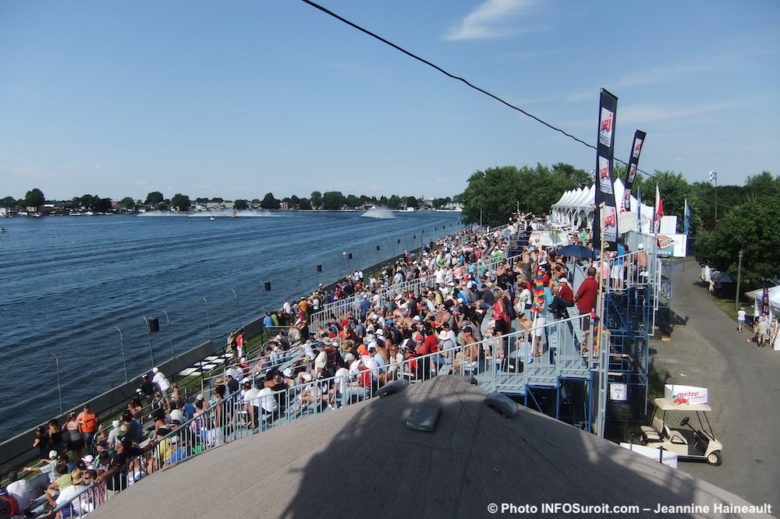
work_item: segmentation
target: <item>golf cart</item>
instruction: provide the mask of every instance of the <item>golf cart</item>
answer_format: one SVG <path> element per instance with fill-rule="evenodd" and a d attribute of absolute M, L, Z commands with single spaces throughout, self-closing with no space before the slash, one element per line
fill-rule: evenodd
<path fill-rule="evenodd" d="M 676 403 L 665 398 L 657 398 L 653 400 L 655 407 L 652 420 L 652 426 L 641 426 L 642 442 L 645 446 L 659 449 L 663 449 L 676 454 L 680 461 L 704 461 L 714 466 L 722 465 L 722 444 L 716 440 L 707 415 L 711 410 L 709 405 L 701 403 Z M 691 425 L 691 418 L 694 414 L 698 423 L 698 429 Z"/>

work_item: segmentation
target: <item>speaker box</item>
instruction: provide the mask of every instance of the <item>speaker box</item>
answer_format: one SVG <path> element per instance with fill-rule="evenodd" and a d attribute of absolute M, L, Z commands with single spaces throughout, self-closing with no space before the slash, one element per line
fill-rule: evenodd
<path fill-rule="evenodd" d="M 149 318 L 151 319 L 147 319 L 147 323 L 148 331 L 152 333 L 158 332 L 159 330 L 159 319 L 157 318 Z"/>

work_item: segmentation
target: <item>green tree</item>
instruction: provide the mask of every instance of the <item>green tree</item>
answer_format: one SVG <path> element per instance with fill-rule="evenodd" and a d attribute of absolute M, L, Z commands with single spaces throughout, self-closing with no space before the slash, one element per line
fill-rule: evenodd
<path fill-rule="evenodd" d="M 709 263 L 719 270 L 736 275 L 738 267 L 738 252 L 743 249 L 742 277 L 746 280 L 746 286 L 756 285 L 763 281 L 769 281 L 777 276 L 780 263 L 780 235 L 774 225 L 780 220 L 780 195 L 762 197 L 733 208 L 725 213 L 714 230 L 701 233 L 696 239 L 696 258 L 703 263 Z"/>
<path fill-rule="evenodd" d="M 34 188 L 27 192 L 24 199 L 24 205 L 27 207 L 34 207 L 36 211 L 45 204 L 45 197 L 42 191 L 38 188 Z"/>
<path fill-rule="evenodd" d="M 325 192 L 322 196 L 322 208 L 326 210 L 337 210 L 341 209 L 344 204 L 346 200 L 342 193 L 338 191 L 331 191 Z"/>
<path fill-rule="evenodd" d="M 434 198 L 432 202 L 434 209 L 440 209 L 445 206 L 451 203 L 452 201 L 449 196 L 444 198 Z"/>
<path fill-rule="evenodd" d="M 485 224 L 493 226 L 506 223 L 511 215 L 518 209 L 522 211 L 545 215 L 565 191 L 579 187 L 586 177 L 586 173 L 563 164 L 557 164 L 553 170 L 539 164 L 535 168 L 525 167 L 521 169 L 511 166 L 492 168 L 472 174 L 468 181 L 468 186 L 459 198 L 465 206 L 463 211 L 465 223 L 477 223 L 481 221 Z"/>
<path fill-rule="evenodd" d="M 361 204 L 361 203 L 360 199 L 355 195 L 351 194 L 346 197 L 345 202 L 345 203 L 349 208 L 354 209 L 358 208 Z"/>
<path fill-rule="evenodd" d="M 164 198 L 163 194 L 158 191 L 149 192 L 146 198 L 145 204 L 153 205 L 157 205 L 163 202 Z"/>
<path fill-rule="evenodd" d="M 281 204 L 279 200 L 275 198 L 273 194 L 269 191 L 264 197 L 260 204 L 261 208 L 266 209 L 279 209 Z"/>
<path fill-rule="evenodd" d="M 309 199 L 307 198 L 301 198 L 299 202 L 299 209 L 304 210 L 310 210 L 312 209 L 312 205 Z"/>
<path fill-rule="evenodd" d="M 189 196 L 178 193 L 173 196 L 170 202 L 173 209 L 178 212 L 185 212 L 190 209 L 191 203 Z"/>
<path fill-rule="evenodd" d="M 405 197 L 404 202 L 407 208 L 411 208 L 416 209 L 419 207 L 419 202 L 416 197 L 412 196 L 407 196 L 409 197 Z"/>
<path fill-rule="evenodd" d="M 215 197 L 211 199 L 210 198 L 210 202 L 215 203 L 220 203 L 218 204 L 224 203 L 224 199 L 220 197 Z"/>
<path fill-rule="evenodd" d="M 110 198 L 101 198 L 95 195 L 93 199 L 94 200 L 92 209 L 94 212 L 98 212 L 103 213 L 110 212 L 112 208 L 112 202 Z"/>
<path fill-rule="evenodd" d="M 578 169 L 571 165 L 563 163 L 557 163 L 552 166 L 552 172 L 562 176 L 566 183 L 574 186 L 567 189 L 575 189 L 589 187 L 593 182 L 591 174 L 587 171 L 580 169 Z M 622 179 L 625 179 L 625 175 L 623 175 Z"/>
<path fill-rule="evenodd" d="M 83 196 L 77 197 L 78 203 L 78 207 L 86 210 L 93 211 L 96 204 L 96 196 L 89 194 L 84 194 Z M 76 199 L 73 200 L 76 201 Z"/>
<path fill-rule="evenodd" d="M 692 198 L 693 190 L 681 173 L 665 171 L 656 171 L 654 177 L 644 178 L 638 182 L 642 197 L 643 204 L 651 205 L 655 205 L 655 197 L 656 187 L 657 185 L 664 205 L 664 216 L 677 215 L 678 227 L 682 230 L 684 208 L 684 204 L 686 199 L 690 202 Z"/>
<path fill-rule="evenodd" d="M 128 211 L 134 211 L 136 206 L 136 202 L 133 198 L 128 196 L 129 197 L 124 197 L 120 202 L 120 206 L 124 209 Z"/>
<path fill-rule="evenodd" d="M 780 195 L 780 175 L 773 177 L 770 172 L 765 171 L 758 175 L 748 177 L 745 183 L 744 194 L 747 200 L 754 200 L 763 196 L 775 196 Z"/>
<path fill-rule="evenodd" d="M 317 191 L 313 191 L 310 196 L 311 205 L 313 209 L 318 209 L 322 207 L 323 201 L 323 196 L 321 192 Z"/>
<path fill-rule="evenodd" d="M 401 208 L 402 201 L 401 197 L 397 196 L 398 195 L 392 194 L 388 200 L 387 198 L 387 207 L 393 210 L 397 210 Z"/>
<path fill-rule="evenodd" d="M 238 199 L 233 202 L 233 208 L 236 210 L 246 210 L 249 208 L 249 204 L 247 200 L 245 199 Z"/>
<path fill-rule="evenodd" d="M 297 196 L 296 195 L 292 195 L 289 199 L 289 204 L 290 209 L 297 209 L 299 208 L 301 203 L 301 199 Z"/>
<path fill-rule="evenodd" d="M 8 196 L 0 200 L 0 206 L 7 207 L 11 207 L 15 205 L 16 205 L 16 199 L 10 196 Z"/>

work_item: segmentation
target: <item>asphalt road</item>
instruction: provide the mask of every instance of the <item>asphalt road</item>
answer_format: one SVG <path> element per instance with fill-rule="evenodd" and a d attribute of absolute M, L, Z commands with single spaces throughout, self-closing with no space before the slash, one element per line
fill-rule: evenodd
<path fill-rule="evenodd" d="M 680 463 L 681 470 L 734 493 L 757 505 L 771 503 L 773 515 L 780 515 L 780 370 L 780 352 L 746 343 L 748 332 L 738 333 L 734 322 L 713 303 L 704 287 L 698 285 L 699 267 L 690 261 L 673 273 L 673 295 L 672 310 L 684 321 L 675 325 L 671 342 L 651 341 L 651 351 L 656 368 L 670 372 L 668 383 L 707 387 L 713 414 L 711 418 L 716 435 L 723 444 L 723 465 L 716 467 L 701 463 Z"/>

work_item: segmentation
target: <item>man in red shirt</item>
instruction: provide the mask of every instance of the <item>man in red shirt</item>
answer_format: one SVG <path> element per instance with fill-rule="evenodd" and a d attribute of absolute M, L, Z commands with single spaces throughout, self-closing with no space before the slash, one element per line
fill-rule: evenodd
<path fill-rule="evenodd" d="M 566 277 L 559 277 L 556 285 L 552 303 L 550 306 L 550 311 L 559 319 L 569 317 L 565 309 L 574 305 L 574 295 Z"/>
<path fill-rule="evenodd" d="M 590 329 L 590 314 L 595 310 L 599 287 L 598 281 L 595 278 L 597 270 L 593 267 L 589 267 L 587 271 L 587 278 L 581 284 L 574 299 L 577 307 L 581 315 L 587 315 L 582 321 L 582 330 L 585 331 L 585 338 L 584 342 L 587 344 L 588 337 Z"/>

